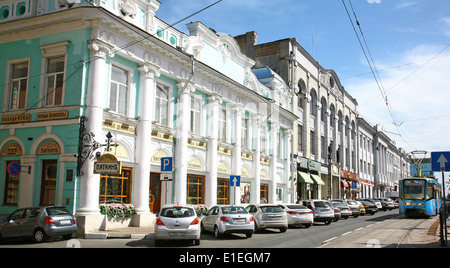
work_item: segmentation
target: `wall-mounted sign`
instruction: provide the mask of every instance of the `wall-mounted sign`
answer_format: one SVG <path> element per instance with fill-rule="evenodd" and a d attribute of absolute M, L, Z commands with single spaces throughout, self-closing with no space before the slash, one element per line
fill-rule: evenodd
<path fill-rule="evenodd" d="M 117 158 L 112 154 L 107 153 L 102 155 L 101 155 L 95 163 L 94 161 L 94 174 L 121 174 L 122 172 L 122 162 L 117 160 Z"/>
<path fill-rule="evenodd" d="M 53 120 L 64 119 L 68 118 L 69 112 L 64 110 L 65 111 L 57 111 L 38 113 L 36 116 L 36 120 L 40 121 L 49 120 Z"/>
<path fill-rule="evenodd" d="M 22 149 L 20 145 L 16 143 L 11 143 L 13 144 L 9 144 L 4 147 L 0 154 L 0 156 L 21 156 L 22 154 Z"/>
<path fill-rule="evenodd" d="M 2 117 L 2 124 L 10 124 L 27 122 L 31 121 L 31 114 L 23 114 L 19 115 L 6 115 Z"/>
<path fill-rule="evenodd" d="M 46 155 L 57 154 L 61 154 L 61 149 L 58 143 L 54 141 L 50 141 L 43 143 L 39 148 L 36 155 Z"/>

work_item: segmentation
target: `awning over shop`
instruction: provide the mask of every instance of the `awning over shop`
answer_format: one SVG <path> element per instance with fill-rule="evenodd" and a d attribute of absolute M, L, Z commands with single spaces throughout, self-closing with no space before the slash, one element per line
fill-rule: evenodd
<path fill-rule="evenodd" d="M 314 184 L 314 182 L 311 178 L 309 174 L 302 172 L 298 172 L 298 180 L 301 182 L 305 183 Z"/>
<path fill-rule="evenodd" d="M 312 179 L 313 179 L 313 182 L 314 180 L 316 184 L 321 185 L 325 185 L 325 183 L 321 180 L 320 176 L 314 174 L 310 174 Z"/>

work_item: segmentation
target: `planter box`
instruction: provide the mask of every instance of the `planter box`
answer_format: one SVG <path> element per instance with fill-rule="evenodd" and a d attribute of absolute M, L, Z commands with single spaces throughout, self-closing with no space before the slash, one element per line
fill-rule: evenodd
<path fill-rule="evenodd" d="M 100 231 L 104 231 L 106 230 L 122 228 L 131 227 L 132 225 L 132 217 L 124 218 L 116 218 L 109 216 L 104 216 L 104 218 L 102 224 L 100 228 Z"/>

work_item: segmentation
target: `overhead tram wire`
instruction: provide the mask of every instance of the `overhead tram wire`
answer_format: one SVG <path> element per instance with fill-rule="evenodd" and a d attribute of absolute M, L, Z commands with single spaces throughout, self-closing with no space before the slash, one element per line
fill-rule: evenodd
<path fill-rule="evenodd" d="M 344 0 L 341 1 L 345 9 L 352 26 L 355 34 L 357 38 L 370 69 L 379 90 L 383 98 L 394 125 L 399 133 L 399 135 L 411 148 L 415 149 L 415 147 L 400 134 L 400 130 L 399 125 L 396 120 L 395 115 L 387 97 L 386 93 L 383 88 L 375 65 L 368 46 L 361 28 L 361 26 L 357 18 L 356 13 L 353 8 L 353 5 L 351 4 L 351 0 L 348 0 L 350 4 L 358 26 L 360 30 L 362 36 L 366 47 L 365 49 L 363 44 L 354 24 L 350 14 L 349 10 L 346 5 Z M 369 54 L 372 61 L 369 58 L 368 54 Z M 367 53 L 366 51 L 367 48 Z"/>

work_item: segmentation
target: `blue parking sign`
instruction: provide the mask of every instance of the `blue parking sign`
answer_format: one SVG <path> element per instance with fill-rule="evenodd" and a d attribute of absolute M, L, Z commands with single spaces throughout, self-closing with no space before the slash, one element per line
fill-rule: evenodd
<path fill-rule="evenodd" d="M 431 155 L 432 172 L 433 171 L 444 171 L 442 172 L 450 171 L 450 152 L 432 152 Z"/>
<path fill-rule="evenodd" d="M 167 157 L 165 158 L 161 158 L 161 172 L 172 172 L 173 170 L 173 158 L 171 157 Z"/>

